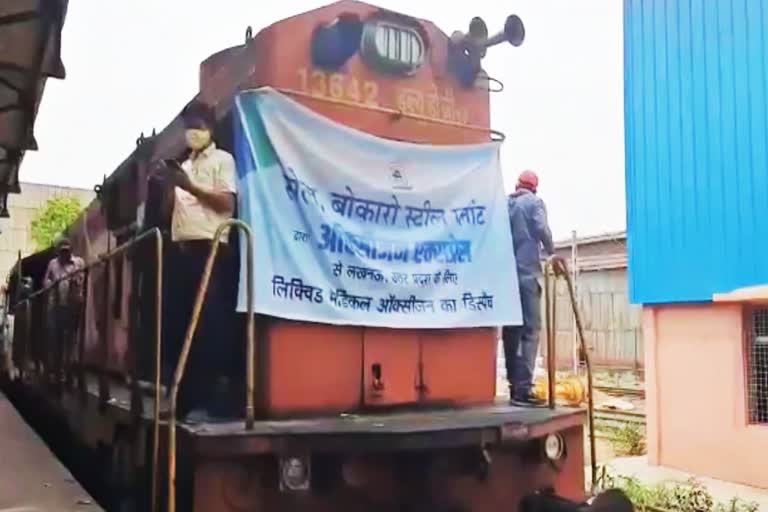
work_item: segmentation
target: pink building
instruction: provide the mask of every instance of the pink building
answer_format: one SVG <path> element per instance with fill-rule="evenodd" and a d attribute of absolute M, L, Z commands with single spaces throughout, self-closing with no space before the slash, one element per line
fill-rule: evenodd
<path fill-rule="evenodd" d="M 649 462 L 712 477 L 768 489 L 768 308 L 746 302 L 732 302 L 692 305 L 645 306 L 643 314 L 643 329 L 646 352 L 646 402 Z M 761 298 L 768 302 L 768 289 Z"/>
<path fill-rule="evenodd" d="M 647 395 L 648 447 L 650 462 L 713 477 L 768 489 L 768 286 L 768 231 L 768 80 L 768 12 L 762 0 L 725 0 L 681 2 L 624 1 L 624 57 L 626 184 L 629 286 L 631 302 L 642 305 Z"/>

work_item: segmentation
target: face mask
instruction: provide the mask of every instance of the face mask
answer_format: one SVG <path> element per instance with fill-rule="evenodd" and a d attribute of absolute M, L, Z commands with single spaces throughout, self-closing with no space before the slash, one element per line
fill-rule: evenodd
<path fill-rule="evenodd" d="M 199 151 L 207 147 L 210 143 L 211 139 L 211 135 L 208 130 L 198 129 L 189 129 L 185 131 L 185 136 L 188 147 L 194 151 Z"/>

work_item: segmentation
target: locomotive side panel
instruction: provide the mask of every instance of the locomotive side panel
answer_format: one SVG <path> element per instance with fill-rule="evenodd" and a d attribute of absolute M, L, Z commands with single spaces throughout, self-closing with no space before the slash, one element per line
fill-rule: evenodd
<path fill-rule="evenodd" d="M 341 329 L 330 326 L 274 320 L 268 330 L 268 334 L 264 341 L 263 356 L 256 359 L 263 362 L 259 379 L 263 391 L 264 409 L 275 417 L 319 413 L 330 410 L 337 411 L 349 411 L 357 409 L 360 403 L 360 391 L 362 387 L 360 364 L 363 358 L 363 328 L 347 328 Z"/>
<path fill-rule="evenodd" d="M 128 299 L 130 295 L 131 277 L 131 259 L 120 256 L 109 262 L 109 277 L 107 277 L 107 268 L 106 264 L 98 265 L 89 270 L 86 284 L 87 288 L 85 296 L 82 339 L 77 343 L 83 343 L 82 354 L 73 354 L 76 361 L 82 355 L 82 363 L 89 368 L 95 368 L 115 374 L 127 375 L 129 371 L 127 366 L 128 352 L 129 322 Z M 78 222 L 70 228 L 69 233 L 74 253 L 83 258 L 87 265 L 93 263 L 117 245 L 117 240 L 107 226 L 107 219 L 98 199 L 92 203 Z"/>

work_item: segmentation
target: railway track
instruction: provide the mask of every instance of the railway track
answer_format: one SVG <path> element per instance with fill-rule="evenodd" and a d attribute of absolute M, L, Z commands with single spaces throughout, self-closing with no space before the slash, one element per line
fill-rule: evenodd
<path fill-rule="evenodd" d="M 631 396 L 636 397 L 645 398 L 645 390 L 638 388 L 633 388 L 619 387 L 609 386 L 595 385 L 594 389 L 611 395 L 626 396 Z"/>
<path fill-rule="evenodd" d="M 622 418 L 628 421 L 645 422 L 646 417 L 645 413 L 633 411 L 625 411 L 613 409 L 605 408 L 595 408 L 594 412 L 596 417 L 601 416 Z"/>

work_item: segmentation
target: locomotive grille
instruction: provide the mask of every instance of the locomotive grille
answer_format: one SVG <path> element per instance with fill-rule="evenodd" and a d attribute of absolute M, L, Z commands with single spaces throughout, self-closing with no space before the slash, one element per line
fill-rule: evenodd
<path fill-rule="evenodd" d="M 423 44 L 416 33 L 390 24 L 380 23 L 376 28 L 375 37 L 376 43 L 376 47 L 380 55 L 392 61 L 398 61 L 402 64 L 414 68 L 421 64 L 423 56 Z"/>
<path fill-rule="evenodd" d="M 364 60 L 375 69 L 383 72 L 403 75 L 407 76 L 415 73 L 425 60 L 426 46 L 424 39 L 414 27 L 381 20 L 367 22 L 364 28 L 361 51 Z"/>

